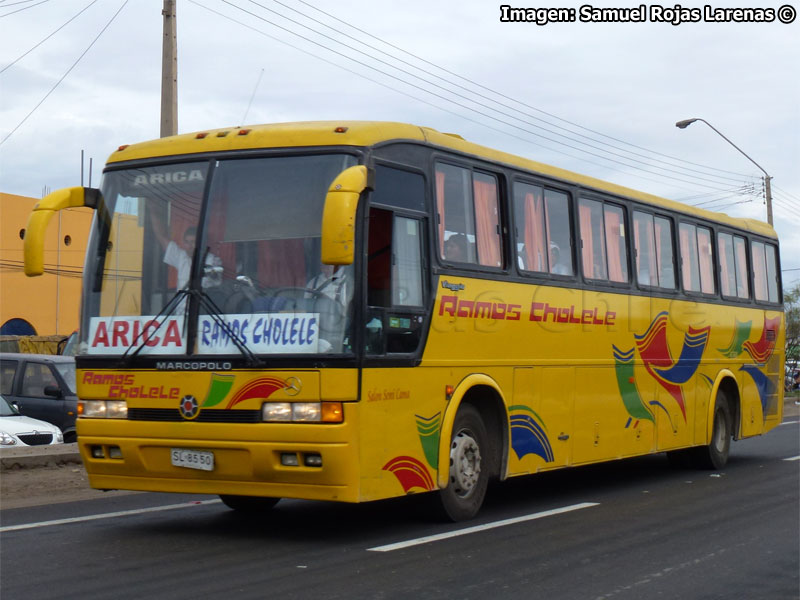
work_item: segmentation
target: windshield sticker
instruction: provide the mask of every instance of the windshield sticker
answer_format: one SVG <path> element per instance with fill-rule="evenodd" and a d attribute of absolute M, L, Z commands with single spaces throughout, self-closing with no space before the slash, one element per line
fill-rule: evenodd
<path fill-rule="evenodd" d="M 139 317 L 93 317 L 90 322 L 88 354 L 110 354 L 119 355 L 130 349 L 132 352 L 141 346 L 138 354 L 180 354 L 185 352 L 185 338 L 182 331 L 179 317 L 172 317 L 158 321 L 155 316 L 143 316 Z"/>
<path fill-rule="evenodd" d="M 262 314 L 239 314 L 221 315 L 228 327 L 224 327 L 210 315 L 200 315 L 198 323 L 198 354 L 227 354 L 240 352 L 234 339 L 256 354 L 295 353 L 317 353 L 319 345 L 319 313 L 292 313 Z"/>

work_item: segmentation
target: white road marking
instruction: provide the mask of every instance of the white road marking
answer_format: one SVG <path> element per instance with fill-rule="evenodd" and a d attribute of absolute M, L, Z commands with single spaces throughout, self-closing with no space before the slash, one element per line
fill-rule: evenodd
<path fill-rule="evenodd" d="M 370 548 L 367 551 L 382 552 L 388 552 L 442 540 L 484 531 L 505 526 L 561 514 L 595 506 L 600 503 L 595 503 L 587 502 L 541 512 L 528 515 L 485 524 L 458 530 L 446 533 L 428 536 L 381 546 Z"/>
<path fill-rule="evenodd" d="M 792 457 L 783 459 L 785 461 L 796 461 L 800 460 L 800 455 Z"/>
<path fill-rule="evenodd" d="M 32 523 L 0 527 L 0 533 L 68 524 L 97 520 L 157 512 L 187 508 L 194 506 L 213 504 L 221 502 L 219 499 L 213 500 L 199 501 L 162 506 L 100 514 Z"/>
<path fill-rule="evenodd" d="M 800 423 L 800 421 L 794 420 L 796 421 L 785 421 L 781 423 L 780 424 L 779 426 L 785 425 L 796 424 Z"/>

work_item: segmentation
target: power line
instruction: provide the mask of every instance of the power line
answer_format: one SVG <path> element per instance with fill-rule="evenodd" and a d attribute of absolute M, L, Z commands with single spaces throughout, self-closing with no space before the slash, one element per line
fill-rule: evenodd
<path fill-rule="evenodd" d="M 31 48 L 25 52 L 16 59 L 4 67 L 0 72 L 2 73 L 15 64 L 30 53 L 52 37 L 54 35 L 79 16 L 94 4 L 95 4 L 97 0 L 93 0 L 88 5 L 55 30 L 50 34 Z"/>
<path fill-rule="evenodd" d="M 466 105 L 421 86 L 356 59 L 326 45 L 305 36 L 282 25 L 276 23 L 262 16 L 238 6 L 227 0 L 223 0 L 226 4 L 292 35 L 363 67 L 370 69 L 408 86 L 446 102 L 517 130 L 601 159 L 613 163 L 645 172 L 674 181 L 679 181 L 712 189 L 720 189 L 709 185 L 667 175 L 601 155 L 546 136 L 531 130 L 520 127 L 503 119 Z M 371 78 L 363 74 L 321 57 L 306 50 L 300 48 L 235 19 L 225 14 L 211 9 L 193 1 L 193 3 L 225 18 L 302 52 L 378 84 L 427 104 L 483 126 L 530 143 L 530 139 L 491 126 L 484 122 L 475 120 L 432 103 Z M 539 146 L 558 153 L 587 162 L 585 158 L 578 159 L 567 152 L 539 143 Z M 347 47 L 362 54 L 366 54 L 344 44 Z M 413 78 L 420 79 L 419 77 L 410 74 Z M 598 165 L 604 168 L 609 168 L 608 166 Z M 639 175 L 634 176 L 649 179 Z"/>
<path fill-rule="evenodd" d="M 122 10 L 127 4 L 129 0 L 124 0 L 122 5 L 83 52 L 55 84 L 24 118 L 0 142 L 1 147 L 27 120 L 45 101 L 55 90 L 93 46 L 101 36 L 116 18 Z"/>
<path fill-rule="evenodd" d="M 562 118 L 530 105 L 510 97 L 444 68 L 434 63 L 416 55 L 378 37 L 312 5 L 304 0 L 298 0 L 299 2 L 365 35 L 418 60 L 456 77 L 472 85 L 510 101 L 578 128 L 632 147 L 647 152 L 684 163 L 689 164 L 707 169 L 740 176 L 747 176 L 747 175 L 695 163 L 681 158 L 668 155 L 639 146 L 603 133 L 599 132 Z M 316 20 L 295 9 L 288 6 L 278 0 L 272 0 L 275 2 L 332 29 L 329 25 Z M 351 36 L 347 36 L 371 48 L 375 49 L 388 56 L 396 57 L 365 43 L 361 40 Z M 587 138 L 602 143 L 602 141 L 574 132 L 572 132 Z M 555 124 L 549 123 L 566 131 L 572 131 L 566 128 L 563 128 Z M 443 78 L 442 79 L 453 85 L 458 85 Z M 428 73 L 428 72 L 415 66 L 413 67 Z M 478 95 L 476 92 L 471 91 L 469 92 Z M 462 86 L 458 86 L 464 89 L 468 89 Z M 611 147 L 617 147 L 610 144 Z"/>
<path fill-rule="evenodd" d="M 613 148 L 620 149 L 633 155 L 648 158 L 648 162 L 643 161 L 636 158 L 618 153 L 552 130 L 499 109 L 474 99 L 468 97 L 456 91 L 444 87 L 435 82 L 410 72 L 373 55 L 358 49 L 289 17 L 269 8 L 254 0 L 248 0 L 253 4 L 290 22 L 302 28 L 329 40 L 359 54 L 397 71 L 423 82 L 428 86 L 432 86 L 444 92 L 488 110 L 531 126 L 546 132 L 549 134 L 562 137 L 571 142 L 584 145 L 595 150 L 630 161 L 668 172 L 680 175 L 685 175 L 681 171 L 653 164 L 649 157 L 622 149 L 616 146 L 610 145 Z M 627 163 L 623 163 L 614 159 L 605 157 L 568 143 L 541 134 L 515 125 L 487 114 L 483 112 L 432 92 L 427 88 L 421 88 L 412 83 L 400 78 L 395 78 L 407 85 L 410 85 L 436 97 L 452 102 L 461 107 L 474 111 L 483 116 L 494 119 L 498 121 L 554 143 L 560 144 L 575 150 L 608 160 L 622 164 L 626 166 L 641 169 L 635 165 L 630 165 Z M 398 58 L 388 54 L 374 47 L 367 44 L 360 40 L 355 40 L 367 47 L 378 51 L 391 57 L 395 61 L 399 60 L 405 64 L 443 81 L 467 91 L 472 94 L 485 99 L 495 104 L 509 109 L 517 113 L 525 115 L 547 124 L 569 132 L 570 133 L 575 133 L 567 129 L 553 124 L 545 120 L 514 109 L 514 108 L 491 99 L 484 95 L 478 94 L 464 87 L 442 78 Z M 352 57 L 344 55 L 329 47 L 318 43 L 295 32 L 261 17 L 229 2 L 225 2 L 244 12 L 250 14 L 305 40 L 318 45 L 330 51 L 338 54 L 383 74 L 391 76 L 387 73 L 370 65 L 356 61 Z M 299 14 L 309 19 L 326 27 L 331 27 L 300 12 L 295 10 Z M 717 184 L 722 182 L 695 176 L 693 176 L 697 179 Z M 720 176 L 710 174 L 690 169 L 693 172 L 720 178 Z M 662 176 L 662 174 L 646 169 L 641 170 L 657 175 Z M 730 180 L 738 181 L 738 179 L 734 179 L 723 175 L 722 178 Z M 581 134 L 576 134 L 587 139 L 595 140 Z M 282 6 L 287 6 L 277 0 L 273 0 Z M 344 34 L 347 38 L 356 39 L 351 36 Z M 599 142 L 608 145 L 603 142 Z"/>
<path fill-rule="evenodd" d="M 10 12 L 0 16 L 2 18 L 30 9 L 45 3 L 50 0 L 43 0 L 35 4 L 21 8 L 15 11 Z M 25 2 L 19 2 L 15 4 L 20 4 Z M 6 6 L 0 8 L 8 8 Z M 7 6 L 13 6 L 13 4 Z"/>

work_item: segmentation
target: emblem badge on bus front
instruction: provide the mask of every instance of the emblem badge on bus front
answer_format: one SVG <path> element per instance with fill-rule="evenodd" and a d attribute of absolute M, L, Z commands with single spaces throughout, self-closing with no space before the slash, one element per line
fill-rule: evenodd
<path fill-rule="evenodd" d="M 180 412 L 183 418 L 189 420 L 193 419 L 198 415 L 200 408 L 197 399 L 191 395 L 186 395 L 181 399 L 179 407 Z"/>
<path fill-rule="evenodd" d="M 288 396 L 295 396 L 301 392 L 302 386 L 302 382 L 296 377 L 289 377 L 285 382 L 284 390 Z"/>

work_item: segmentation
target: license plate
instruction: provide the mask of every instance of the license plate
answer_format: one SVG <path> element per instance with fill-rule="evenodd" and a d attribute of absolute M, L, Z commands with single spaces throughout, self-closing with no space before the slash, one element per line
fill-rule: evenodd
<path fill-rule="evenodd" d="M 175 466 L 200 470 L 211 471 L 214 469 L 214 455 L 212 452 L 192 450 L 188 449 L 173 448 L 171 451 L 171 463 Z"/>

